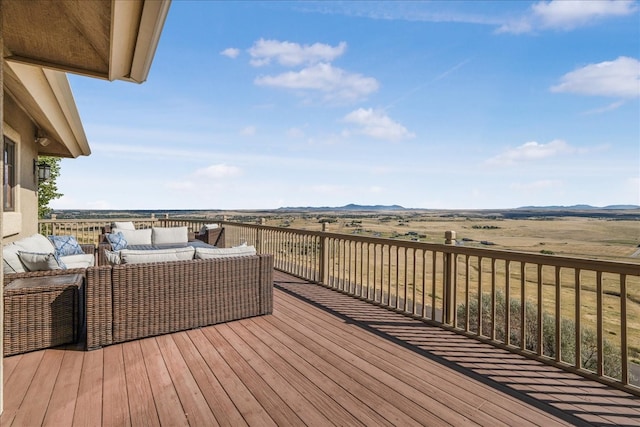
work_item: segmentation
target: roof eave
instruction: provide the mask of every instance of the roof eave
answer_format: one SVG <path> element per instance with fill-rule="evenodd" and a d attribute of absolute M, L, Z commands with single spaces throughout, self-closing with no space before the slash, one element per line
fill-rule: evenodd
<path fill-rule="evenodd" d="M 170 5 L 170 0 L 162 1 L 146 1 L 142 3 L 114 1 L 112 24 L 111 28 L 112 46 L 110 54 L 111 65 L 108 80 L 122 80 L 141 83 L 147 80 L 153 58 L 155 54 Z"/>
<path fill-rule="evenodd" d="M 62 72 L 41 68 L 16 62 L 7 61 L 6 65 L 17 80 L 19 84 L 28 94 L 28 98 L 14 93 L 14 97 L 21 107 L 40 130 L 56 144 L 38 147 L 39 154 L 48 154 L 73 158 L 91 153 L 88 143 L 66 74 Z M 11 93 L 12 87 L 7 88 Z M 64 152 L 60 152 L 62 147 Z"/>

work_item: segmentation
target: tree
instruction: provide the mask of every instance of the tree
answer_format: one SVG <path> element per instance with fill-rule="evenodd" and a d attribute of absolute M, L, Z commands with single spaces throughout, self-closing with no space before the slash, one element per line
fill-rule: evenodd
<path fill-rule="evenodd" d="M 39 182 L 38 191 L 38 217 L 41 219 L 50 214 L 52 210 L 49 206 L 50 201 L 61 197 L 64 195 L 58 192 L 57 184 L 56 181 L 60 174 L 60 163 L 61 159 L 57 157 L 43 156 L 38 156 L 38 163 L 46 163 L 50 168 L 50 175 L 49 179 L 41 182 Z"/>

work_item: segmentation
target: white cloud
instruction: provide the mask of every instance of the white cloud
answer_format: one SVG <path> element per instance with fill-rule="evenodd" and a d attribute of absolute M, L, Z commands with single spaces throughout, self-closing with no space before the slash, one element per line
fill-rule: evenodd
<path fill-rule="evenodd" d="M 240 131 L 240 134 L 244 136 L 252 136 L 256 134 L 256 130 L 257 130 L 255 126 L 247 126 Z"/>
<path fill-rule="evenodd" d="M 548 2 L 542 1 L 533 5 L 532 8 L 534 15 L 539 18 L 544 27 L 568 30 L 585 25 L 595 20 L 608 17 L 629 15 L 637 10 L 634 0 L 587 0 L 581 1 L 577 0 L 569 1 L 565 1 L 553 0 Z"/>
<path fill-rule="evenodd" d="M 215 165 L 212 165 L 206 168 L 199 169 L 193 174 L 198 177 L 211 178 L 221 178 L 234 177 L 238 176 L 242 174 L 242 170 L 235 166 L 231 166 L 224 164 L 219 164 Z"/>
<path fill-rule="evenodd" d="M 561 77 L 561 83 L 550 88 L 552 92 L 563 92 L 587 95 L 610 96 L 615 97 L 632 98 L 640 96 L 640 61 L 633 58 L 622 56 L 613 61 L 607 61 L 588 65 L 568 73 Z"/>
<path fill-rule="evenodd" d="M 497 32 L 518 34 L 531 32 L 537 29 L 550 29 L 567 31 L 590 24 L 595 21 L 611 17 L 625 16 L 637 12 L 637 6 L 635 0 L 575 0 L 571 1 L 561 0 L 553 0 L 551 1 L 541 1 L 532 5 L 530 9 L 526 15 L 509 21 L 498 28 Z"/>
<path fill-rule="evenodd" d="M 360 74 L 350 73 L 327 63 L 320 63 L 300 70 L 288 72 L 273 76 L 264 76 L 254 79 L 255 84 L 262 86 L 267 86 L 306 91 L 319 91 L 325 93 L 325 100 L 345 100 L 352 101 L 360 99 L 378 90 L 379 85 L 376 79 L 371 77 L 366 77 Z"/>
<path fill-rule="evenodd" d="M 252 58 L 250 62 L 253 66 L 261 66 L 270 64 L 273 59 L 281 65 L 291 67 L 302 65 L 309 65 L 321 62 L 329 62 L 340 56 L 346 51 L 347 45 L 345 42 L 341 42 L 336 46 L 320 43 L 315 43 L 311 45 L 302 45 L 295 43 L 284 41 L 259 39 L 248 51 Z"/>
<path fill-rule="evenodd" d="M 618 109 L 620 107 L 626 103 L 623 101 L 617 101 L 603 107 L 587 111 L 581 114 L 586 115 L 599 114 Z"/>
<path fill-rule="evenodd" d="M 367 135 L 373 138 L 394 141 L 398 141 L 415 137 L 415 135 L 407 130 L 404 126 L 399 123 L 394 121 L 388 116 L 384 112 L 360 108 L 346 115 L 342 121 L 359 126 L 355 132 L 361 134 Z"/>
<path fill-rule="evenodd" d="M 522 162 L 533 161 L 556 156 L 562 154 L 570 153 L 576 151 L 563 140 L 554 140 L 546 144 L 541 144 L 535 141 L 527 142 L 520 146 L 513 149 L 510 149 L 499 155 L 487 160 L 487 164 L 500 165 L 509 165 Z"/>
<path fill-rule="evenodd" d="M 368 189 L 370 193 L 379 194 L 377 193 L 382 193 L 384 190 L 384 188 L 379 186 L 372 186 Z"/>
<path fill-rule="evenodd" d="M 239 56 L 240 52 L 240 50 L 236 48 L 227 48 L 220 52 L 221 55 L 226 56 L 230 58 L 234 59 Z"/>

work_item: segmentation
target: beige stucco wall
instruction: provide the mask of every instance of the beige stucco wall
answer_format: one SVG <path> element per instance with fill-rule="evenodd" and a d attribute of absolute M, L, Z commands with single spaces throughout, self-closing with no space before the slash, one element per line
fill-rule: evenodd
<path fill-rule="evenodd" d="M 14 212 L 3 212 L 2 231 L 5 244 L 36 233 L 38 229 L 37 179 L 33 169 L 33 161 L 37 159 L 37 150 L 34 140 L 36 129 L 31 120 L 12 98 L 5 93 L 4 100 L 4 134 L 16 143 L 17 168 L 16 173 L 16 208 Z"/>

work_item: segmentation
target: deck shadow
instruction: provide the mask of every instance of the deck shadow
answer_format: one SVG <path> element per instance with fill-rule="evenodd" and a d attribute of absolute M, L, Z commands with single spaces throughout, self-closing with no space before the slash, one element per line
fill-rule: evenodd
<path fill-rule="evenodd" d="M 507 351 L 421 321 L 412 319 L 389 310 L 277 271 L 274 282 L 276 288 L 329 314 L 433 361 L 575 425 L 608 425 L 625 426 L 640 425 L 640 398 L 583 377 Z"/>

